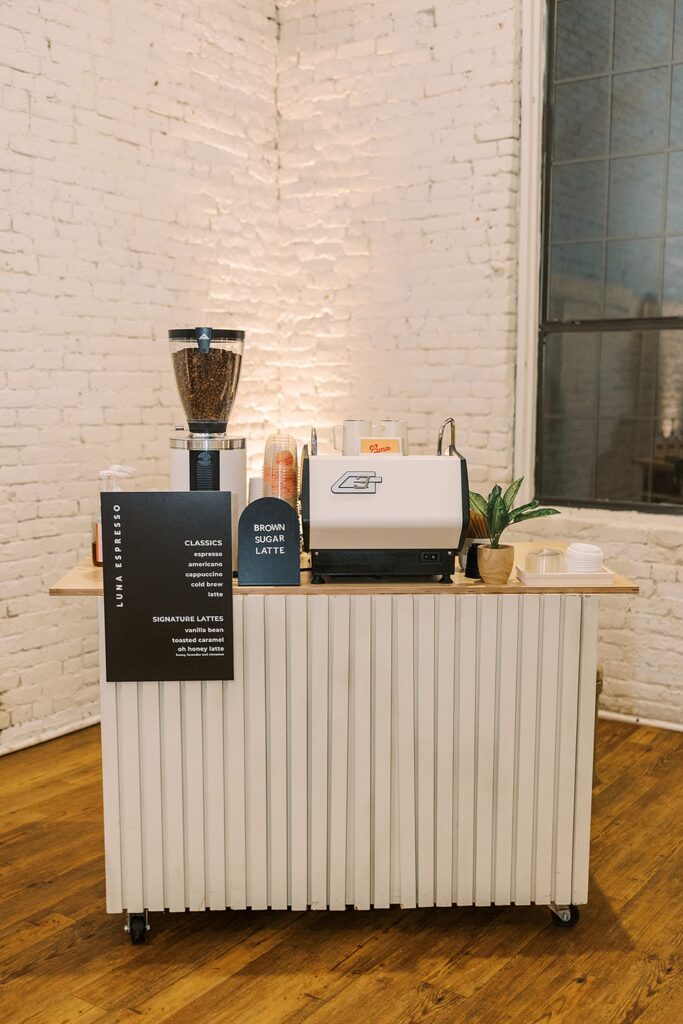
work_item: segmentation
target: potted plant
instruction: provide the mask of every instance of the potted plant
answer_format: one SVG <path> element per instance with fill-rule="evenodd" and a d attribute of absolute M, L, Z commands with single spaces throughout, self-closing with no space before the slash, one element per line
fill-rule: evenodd
<path fill-rule="evenodd" d="M 494 485 L 487 499 L 477 492 L 470 492 L 470 505 L 472 510 L 485 518 L 487 524 L 490 543 L 478 545 L 477 559 L 479 572 L 483 581 L 488 584 L 499 585 L 507 583 L 512 570 L 514 558 L 514 545 L 500 545 L 500 538 L 504 530 L 510 525 L 536 518 L 559 514 L 558 510 L 546 507 L 540 507 L 537 498 L 513 510 L 512 506 L 524 479 L 520 478 L 509 485 L 504 494 L 500 485 Z"/>

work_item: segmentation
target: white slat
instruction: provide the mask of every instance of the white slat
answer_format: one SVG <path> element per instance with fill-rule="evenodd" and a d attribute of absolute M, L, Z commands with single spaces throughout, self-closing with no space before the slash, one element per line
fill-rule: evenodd
<path fill-rule="evenodd" d="M 552 866 L 555 781 L 555 760 L 557 744 L 557 700 L 559 665 L 561 621 L 561 597 L 557 595 L 543 595 L 542 600 L 542 622 L 541 653 L 539 686 L 540 690 L 540 714 L 538 726 L 536 806 L 535 885 L 532 895 L 534 903 L 546 904 L 550 902 L 552 890 Z"/>
<path fill-rule="evenodd" d="M 274 909 L 287 909 L 288 904 L 287 825 L 288 821 L 287 738 L 287 662 L 285 612 L 285 596 L 269 596 L 265 603 L 266 683 L 267 706 L 266 713 L 267 728 L 268 802 L 268 861 L 269 889 L 268 904 Z"/>
<path fill-rule="evenodd" d="M 492 901 L 493 851 L 493 833 L 496 701 L 498 605 L 499 597 L 492 595 L 483 595 L 477 598 L 480 617 L 479 625 L 477 736 L 475 811 L 476 821 L 475 870 L 475 904 L 481 906 L 490 905 Z"/>
<path fill-rule="evenodd" d="M 346 902 L 347 788 L 348 762 L 349 652 L 349 628 L 350 598 L 344 595 L 330 597 L 330 653 L 331 669 L 330 715 L 329 836 L 328 862 L 329 866 L 329 908 L 333 910 L 345 909 Z"/>
<path fill-rule="evenodd" d="M 436 870 L 435 889 L 437 906 L 450 906 L 455 898 L 452 887 L 453 865 L 453 801 L 454 747 L 455 622 L 456 598 L 449 596 L 440 596 L 436 599 L 437 637 L 436 662 L 436 751 L 435 804 L 436 810 L 435 833 L 435 858 Z"/>
<path fill-rule="evenodd" d="M 141 797 L 141 814 L 144 906 L 149 910 L 159 911 L 164 909 L 164 886 L 162 824 L 161 761 L 160 686 L 159 682 L 145 681 L 138 684 L 139 706 Z"/>
<path fill-rule="evenodd" d="M 387 908 L 390 904 L 391 765 L 392 691 L 392 598 L 388 595 L 373 596 L 373 612 L 374 648 L 372 653 L 373 661 L 373 723 L 374 741 L 373 745 L 374 785 L 372 796 L 372 831 L 373 873 L 372 904 L 377 908 Z"/>
<path fill-rule="evenodd" d="M 128 912 L 141 912 L 144 908 L 142 853 L 142 832 L 140 778 L 140 756 L 138 702 L 138 684 L 134 682 L 115 684 L 117 695 L 119 792 L 120 798 L 121 846 L 123 891 L 123 903 Z"/>
<path fill-rule="evenodd" d="M 268 904 L 267 839 L 266 699 L 265 690 L 265 628 L 264 597 L 256 595 L 243 598 L 244 635 L 245 723 L 246 797 L 247 827 L 247 904 L 253 909 L 266 909 Z"/>
<path fill-rule="evenodd" d="M 204 820 L 205 838 L 206 906 L 211 909 L 224 909 L 226 905 L 226 855 L 223 697 L 223 683 L 214 679 L 202 682 L 204 755 L 204 776 L 203 780 L 205 816 Z"/>
<path fill-rule="evenodd" d="M 203 716 L 202 711 L 202 683 L 198 681 L 184 681 L 181 685 L 181 696 L 183 735 L 183 794 L 184 810 L 185 886 L 186 907 L 192 911 L 204 910 L 206 906 L 206 888 L 204 834 Z"/>
<path fill-rule="evenodd" d="M 588 896 L 589 856 L 595 715 L 595 703 L 597 656 L 598 596 L 582 597 L 581 637 L 578 706 L 578 731 L 576 757 L 576 775 L 574 821 L 572 901 L 576 904 L 586 903 Z"/>
<path fill-rule="evenodd" d="M 106 681 L 104 605 L 103 598 L 99 597 L 97 601 L 99 638 L 99 661 L 103 794 L 106 895 L 106 909 L 108 913 L 122 912 L 124 908 L 122 893 L 121 835 L 119 777 L 118 766 L 117 691 L 117 684 Z"/>
<path fill-rule="evenodd" d="M 417 799 L 416 816 L 417 838 L 417 906 L 435 906 L 434 848 L 435 828 L 434 812 L 435 794 L 435 598 L 430 595 L 419 595 L 414 600 L 414 613 L 416 621 L 416 666 L 414 704 L 416 711 L 416 741 Z"/>
<path fill-rule="evenodd" d="M 309 780 L 309 903 L 312 909 L 325 909 L 327 905 L 328 860 L 327 855 L 328 820 L 328 717 L 329 599 L 324 595 L 308 598 L 308 628 L 309 688 L 308 695 L 310 711 L 308 728 L 310 757 Z"/>
<path fill-rule="evenodd" d="M 495 865 L 493 885 L 493 902 L 499 905 L 510 904 L 512 896 L 513 829 L 515 761 L 515 735 L 518 653 L 519 597 L 515 595 L 501 597 L 499 605 L 500 620 L 499 645 L 498 709 L 495 814 L 496 827 L 495 838 Z"/>
<path fill-rule="evenodd" d="M 224 747 L 226 855 L 226 905 L 234 909 L 245 909 L 247 905 L 246 860 L 246 791 L 245 768 L 245 730 L 243 634 L 244 628 L 244 598 L 236 595 L 233 599 L 233 635 L 234 680 L 223 682 L 224 696 Z"/>
<path fill-rule="evenodd" d="M 395 637 L 398 722 L 397 727 L 399 851 L 400 906 L 409 908 L 416 906 L 417 899 L 416 884 L 416 821 L 415 798 L 415 735 L 414 698 L 414 648 L 413 595 L 398 595 L 395 599 Z"/>
<path fill-rule="evenodd" d="M 185 892 L 185 857 L 184 850 L 183 801 L 181 684 L 176 681 L 161 682 L 161 730 L 162 736 L 161 755 L 164 880 L 165 903 L 168 909 L 175 912 L 184 911 L 186 907 Z"/>
<path fill-rule="evenodd" d="M 353 903 L 357 909 L 369 909 L 371 902 L 371 680 L 371 650 L 372 600 L 370 596 L 360 596 L 351 598 L 351 626 L 354 635 L 353 652 L 354 721 L 353 824 Z"/>
<path fill-rule="evenodd" d="M 525 596 L 522 604 L 521 655 L 519 681 L 519 712 L 517 716 L 518 729 L 516 738 L 517 762 L 514 827 L 514 902 L 518 905 L 528 905 L 532 899 L 532 884 L 533 852 L 535 832 L 534 820 L 537 709 L 538 660 L 539 656 L 540 595 Z"/>
<path fill-rule="evenodd" d="M 457 783 L 457 814 L 455 820 L 457 857 L 454 890 L 458 905 L 468 905 L 474 903 L 474 864 L 476 713 L 477 629 L 477 597 L 457 597 L 459 623 L 458 634 L 458 740 L 456 777 Z"/>
<path fill-rule="evenodd" d="M 563 629 L 561 639 L 560 683 L 558 713 L 558 744 L 556 782 L 555 786 L 556 800 L 553 861 L 554 865 L 551 896 L 556 903 L 562 905 L 572 902 L 573 819 L 574 811 L 579 662 L 581 626 L 581 597 L 577 595 L 568 595 L 562 597 L 563 613 Z"/>
<path fill-rule="evenodd" d="M 289 903 L 293 910 L 305 910 L 308 903 L 308 679 L 307 652 L 307 598 L 302 596 L 288 596 L 286 600 L 286 628 L 289 738 L 288 781 L 289 823 Z"/>

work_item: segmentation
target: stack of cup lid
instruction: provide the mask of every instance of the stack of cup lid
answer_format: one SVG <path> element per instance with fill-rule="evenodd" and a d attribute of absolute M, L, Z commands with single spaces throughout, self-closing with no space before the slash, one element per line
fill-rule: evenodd
<path fill-rule="evenodd" d="M 585 573 L 598 572 L 602 569 L 603 563 L 603 552 L 601 548 L 595 545 L 583 543 L 573 543 L 566 549 L 566 568 L 568 572 L 579 573 Z"/>
<path fill-rule="evenodd" d="M 269 436 L 266 442 L 263 469 L 263 497 L 276 497 L 286 501 L 295 509 L 297 504 L 297 442 L 291 435 L 280 433 Z"/>

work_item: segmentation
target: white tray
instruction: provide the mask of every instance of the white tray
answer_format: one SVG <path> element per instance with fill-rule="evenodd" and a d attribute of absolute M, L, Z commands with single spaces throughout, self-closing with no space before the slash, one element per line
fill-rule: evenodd
<path fill-rule="evenodd" d="M 606 587 L 613 585 L 614 579 L 614 574 L 611 570 L 604 568 L 597 572 L 572 572 L 538 573 L 528 572 L 523 566 L 517 565 L 516 570 L 519 581 L 527 586 L 542 586 L 546 587 L 553 586 L 563 587 L 570 586 Z"/>

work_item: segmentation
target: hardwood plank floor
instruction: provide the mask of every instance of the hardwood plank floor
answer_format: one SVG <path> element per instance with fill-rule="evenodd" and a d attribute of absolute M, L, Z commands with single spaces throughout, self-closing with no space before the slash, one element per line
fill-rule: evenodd
<path fill-rule="evenodd" d="M 105 915 L 99 729 L 89 729 L 0 759 L 0 1024 L 224 1024 L 510 1024 L 672 1024 L 683 1018 L 683 983 L 680 958 L 683 933 L 683 734 L 600 721 L 595 788 L 590 899 L 575 930 L 555 929 L 545 908 L 468 908 L 331 913 L 245 912 L 152 915 L 151 943 L 132 948 L 122 930 L 122 918 Z"/>

